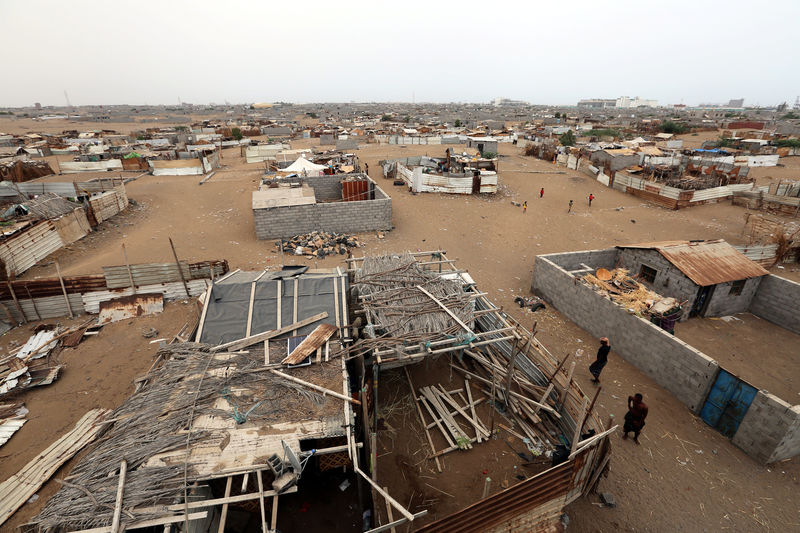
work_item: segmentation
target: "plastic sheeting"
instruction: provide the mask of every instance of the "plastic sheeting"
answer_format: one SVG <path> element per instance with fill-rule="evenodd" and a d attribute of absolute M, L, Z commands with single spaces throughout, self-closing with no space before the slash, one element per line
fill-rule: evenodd
<path fill-rule="evenodd" d="M 348 291 L 348 281 L 346 275 L 328 274 L 307 274 L 279 279 L 285 273 L 275 272 L 263 277 L 255 282 L 235 282 L 227 281 L 213 286 L 200 339 L 201 342 L 215 345 L 232 341 L 246 337 L 251 294 L 253 298 L 252 323 L 249 336 L 287 326 L 322 312 L 328 312 L 328 318 L 298 329 L 297 335 L 309 334 L 321 323 L 343 326 L 348 324 L 345 302 Z M 297 311 L 295 317 L 295 286 L 297 294 Z"/>

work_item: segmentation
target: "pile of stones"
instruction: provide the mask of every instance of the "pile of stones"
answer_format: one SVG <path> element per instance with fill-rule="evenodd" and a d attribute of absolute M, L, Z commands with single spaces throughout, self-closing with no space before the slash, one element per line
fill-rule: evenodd
<path fill-rule="evenodd" d="M 289 239 L 284 239 L 276 241 L 275 245 L 279 250 L 282 243 L 284 253 L 290 253 L 296 255 L 301 255 L 321 257 L 338 254 L 345 255 L 349 248 L 355 248 L 363 246 L 355 236 L 321 231 L 316 231 L 296 236 Z"/>

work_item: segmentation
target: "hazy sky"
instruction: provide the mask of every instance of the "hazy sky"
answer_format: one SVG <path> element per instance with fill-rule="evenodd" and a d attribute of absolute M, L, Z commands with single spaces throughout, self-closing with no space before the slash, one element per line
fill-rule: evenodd
<path fill-rule="evenodd" d="M 800 1 L 638 1 L 442 2 L 437 0 L 396 2 L 195 0 L 183 1 L 0 0 L 0 49 L 5 50 L 0 106 L 65 105 L 64 90 L 73 104 L 174 104 L 178 102 L 361 101 L 485 102 L 499 96 L 545 104 L 575 104 L 580 98 L 630 96 L 658 99 L 659 104 L 717 102 L 744 96 L 747 105 L 792 102 L 800 90 L 800 66 L 795 53 L 800 17 Z"/>

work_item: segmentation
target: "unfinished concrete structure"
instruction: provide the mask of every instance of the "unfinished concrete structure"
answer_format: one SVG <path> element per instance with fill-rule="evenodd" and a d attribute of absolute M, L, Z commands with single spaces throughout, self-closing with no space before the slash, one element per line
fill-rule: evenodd
<path fill-rule="evenodd" d="M 620 249 L 608 249 L 540 255 L 536 257 L 531 290 L 546 300 L 573 322 L 596 337 L 606 336 L 612 339 L 615 351 L 673 394 L 707 423 L 731 439 L 734 444 L 759 461 L 766 463 L 778 461 L 800 454 L 800 405 L 792 405 L 764 390 L 758 390 L 741 377 L 729 373 L 718 362 L 645 319 L 635 315 L 579 280 L 580 275 L 601 268 L 611 269 L 618 264 Z M 798 333 L 800 311 L 800 284 L 770 275 L 761 278 L 746 310 L 757 316 Z"/>
<path fill-rule="evenodd" d="M 258 190 L 253 192 L 253 209 L 256 235 L 259 239 L 284 238 L 317 230 L 341 233 L 354 233 L 373 230 L 390 230 L 392 226 L 392 199 L 364 173 L 287 178 L 279 183 L 263 184 Z"/>

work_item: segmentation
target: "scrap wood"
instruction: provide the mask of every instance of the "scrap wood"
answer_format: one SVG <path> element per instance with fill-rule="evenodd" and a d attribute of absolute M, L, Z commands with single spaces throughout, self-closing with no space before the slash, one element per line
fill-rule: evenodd
<path fill-rule="evenodd" d="M 337 392 L 333 391 L 312 383 L 308 382 L 273 369 L 269 369 L 270 372 L 276 375 L 293 382 L 321 392 L 323 396 L 327 395 L 332 396 L 357 405 L 362 403 L 358 400 L 354 399 Z"/>
<path fill-rule="evenodd" d="M 431 453 L 435 454 L 436 452 L 430 433 L 426 425 L 424 417 L 417 398 L 408 368 L 403 366 L 406 375 L 418 415 L 426 435 L 428 443 L 431 449 Z M 439 472 L 442 472 L 441 462 L 438 457 L 434 455 L 435 463 Z"/>
<path fill-rule="evenodd" d="M 84 415 L 71 430 L 38 455 L 17 473 L 0 484 L 0 524 L 4 523 L 21 506 L 68 460 L 96 437 L 105 426 L 103 420 L 110 411 L 105 409 L 93 409 Z"/>
<path fill-rule="evenodd" d="M 249 336 L 241 339 L 218 345 L 211 349 L 212 353 L 224 350 L 231 351 L 235 351 L 264 341 L 276 337 L 280 336 L 328 317 L 328 312 L 323 312 L 281 328 Z"/>
<path fill-rule="evenodd" d="M 337 327 L 330 324 L 320 324 L 315 330 L 304 339 L 287 357 L 283 359 L 282 363 L 290 365 L 295 365 L 300 363 L 328 341 L 333 334 L 337 331 Z"/>

